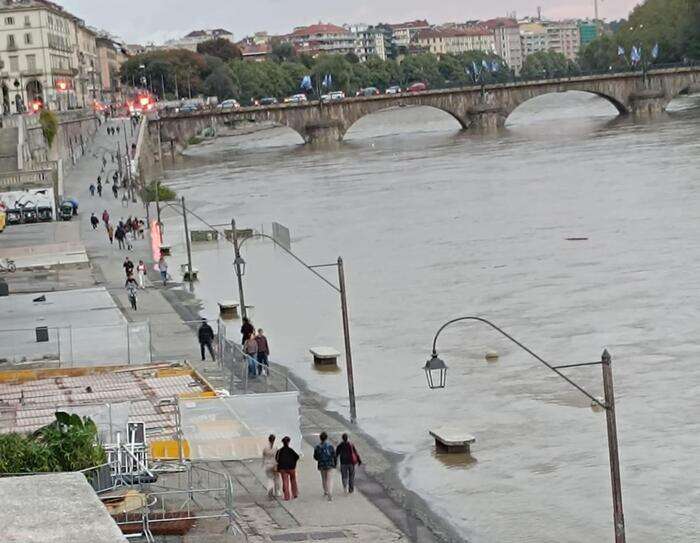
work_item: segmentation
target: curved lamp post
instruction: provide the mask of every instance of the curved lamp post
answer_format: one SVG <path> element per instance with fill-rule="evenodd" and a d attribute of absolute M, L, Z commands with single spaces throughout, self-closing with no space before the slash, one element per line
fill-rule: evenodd
<path fill-rule="evenodd" d="M 434 337 L 431 357 L 424 366 L 429 388 L 437 389 L 446 387 L 447 364 L 438 357 L 436 345 L 438 338 L 443 330 L 452 324 L 463 321 L 476 321 L 487 325 L 517 345 L 580 392 L 589 398 L 592 402 L 606 411 L 607 431 L 613 504 L 613 514 L 615 534 L 615 543 L 625 543 L 625 530 L 621 488 L 617 433 L 616 426 L 614 393 L 611 363 L 611 357 L 607 350 L 603 352 L 600 361 L 594 362 L 555 366 L 549 363 L 519 341 L 491 322 L 483 318 L 472 316 L 466 316 L 451 320 L 440 327 Z M 604 401 L 602 402 L 562 373 L 561 369 L 600 365 L 602 369 L 604 394 Z"/>
<path fill-rule="evenodd" d="M 349 325 L 349 319 L 345 280 L 345 276 L 343 259 L 339 256 L 336 262 L 330 264 L 310 265 L 305 262 L 285 246 L 281 245 L 274 237 L 263 233 L 256 232 L 239 242 L 234 218 L 231 222 L 232 234 L 232 240 L 234 248 L 234 265 L 238 286 L 242 317 L 247 317 L 247 312 L 244 300 L 244 293 L 242 277 L 245 273 L 245 261 L 240 253 L 240 249 L 248 239 L 257 238 L 269 239 L 299 263 L 332 288 L 340 297 L 346 364 L 350 413 L 351 422 L 355 424 L 357 417 L 356 400 Z M 338 286 L 316 271 L 317 268 L 326 268 L 329 267 L 336 267 L 338 271 Z"/>

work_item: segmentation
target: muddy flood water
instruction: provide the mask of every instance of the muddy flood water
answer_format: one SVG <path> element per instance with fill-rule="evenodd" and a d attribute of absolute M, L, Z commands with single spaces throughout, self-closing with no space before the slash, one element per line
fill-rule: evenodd
<path fill-rule="evenodd" d="M 553 364 L 599 361 L 604 347 L 612 353 L 628 541 L 639 543 L 700 541 L 700 96 L 675 99 L 668 115 L 648 123 L 616 118 L 614 107 L 597 97 L 574 93 L 536 98 L 515 111 L 502 134 L 487 136 L 461 133 L 452 117 L 430 108 L 403 108 L 361 118 L 338 148 L 321 151 L 305 148 L 292 130 L 276 128 L 198 146 L 166 173 L 167 183 L 211 224 L 229 223 L 233 215 L 240 226 L 269 230 L 273 220 L 291 229 L 293 250 L 311 264 L 331 263 L 341 254 L 346 264 L 360 426 L 389 450 L 403 454 L 399 469 L 402 481 L 474 543 L 585 542 L 613 541 L 611 498 L 604 414 L 591 411 L 590 401 L 512 344 L 480 324 L 458 324 L 444 331 L 437 347 L 450 368 L 445 390 L 429 391 L 422 371 L 436 328 L 451 318 L 471 314 L 490 319 Z M 246 295 L 255 325 L 266 329 L 274 361 L 286 365 L 329 399 L 331 408 L 348 415 L 346 372 L 318 373 L 312 366 L 308 347 L 325 344 L 343 351 L 338 295 L 267 241 L 249 241 L 244 246 Z M 218 299 L 238 299 L 230 244 L 194 244 L 193 257 L 201 278 L 195 290 L 213 319 Z M 454 426 L 476 436 L 471 458 L 463 462 L 436 456 L 428 428 Z M 603 396 L 599 367 L 584 367 L 567 373 L 597 396 Z M 167 242 L 181 245 L 182 232 L 175 216 L 166 214 Z M 497 350 L 499 360 L 487 363 L 484 353 Z M 184 249 L 176 247 L 176 264 L 183 262 Z"/>

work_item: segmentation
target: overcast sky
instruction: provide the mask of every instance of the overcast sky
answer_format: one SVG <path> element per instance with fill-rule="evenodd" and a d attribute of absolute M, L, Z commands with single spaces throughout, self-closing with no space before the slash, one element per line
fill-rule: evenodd
<path fill-rule="evenodd" d="M 593 16 L 593 0 L 441 0 L 432 2 L 424 0 L 139 0 L 56 0 L 75 15 L 85 20 L 88 25 L 107 30 L 131 43 L 159 43 L 171 38 L 179 37 L 194 29 L 224 28 L 233 32 L 236 39 L 263 30 L 276 34 L 289 32 L 293 27 L 321 21 L 338 24 L 355 23 L 398 22 L 426 17 L 431 23 L 497 17 L 515 11 L 518 17 L 536 14 L 537 6 L 541 6 L 546 18 L 581 18 Z M 640 0 L 599 0 L 600 17 L 610 20 L 625 17 Z"/>

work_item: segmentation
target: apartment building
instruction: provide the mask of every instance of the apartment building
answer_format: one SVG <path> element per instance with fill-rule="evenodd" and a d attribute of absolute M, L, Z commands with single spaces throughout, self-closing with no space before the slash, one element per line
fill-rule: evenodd
<path fill-rule="evenodd" d="M 305 53 L 313 56 L 317 56 L 321 54 L 346 54 L 351 52 L 355 53 L 355 35 L 347 29 L 336 25 L 325 23 L 319 23 L 313 25 L 295 28 L 291 34 L 286 36 L 286 40 L 290 41 L 293 45 L 297 53 Z"/>
<path fill-rule="evenodd" d="M 387 58 L 386 50 L 385 35 L 381 30 L 375 27 L 364 24 L 350 25 L 345 28 L 352 33 L 355 38 L 355 47 L 354 52 L 361 62 L 366 62 L 368 58 L 375 56 L 383 60 Z"/>
<path fill-rule="evenodd" d="M 225 39 L 235 44 L 233 33 L 225 29 L 218 28 L 216 29 L 209 29 L 195 30 L 180 38 L 167 41 L 163 46 L 155 47 L 153 49 L 185 49 L 196 53 L 198 44 L 216 39 Z"/>
<path fill-rule="evenodd" d="M 463 28 L 437 28 L 421 30 L 414 36 L 414 43 L 422 49 L 436 55 L 447 54 L 456 54 L 464 52 L 477 50 L 492 53 L 496 51 L 495 37 L 493 32 L 483 26 L 474 26 Z"/>
<path fill-rule="evenodd" d="M 94 62 L 93 33 L 85 28 L 84 22 L 51 2 L 40 0 L 5 0 L 0 7 L 0 58 L 2 65 L 0 76 L 0 90 L 2 110 L 5 114 L 25 111 L 35 104 L 41 104 L 54 110 L 62 110 L 81 106 L 90 88 L 87 84 Z M 85 48 L 85 54 L 78 59 L 78 44 Z"/>
<path fill-rule="evenodd" d="M 120 70 L 121 66 L 127 59 L 126 50 L 124 46 L 117 42 L 107 35 L 97 36 L 96 42 L 99 70 L 100 100 L 108 102 L 120 102 L 123 98 L 122 86 L 120 78 Z"/>
<path fill-rule="evenodd" d="M 408 49 L 415 36 L 421 31 L 430 29 L 431 27 L 427 20 L 415 20 L 402 23 L 388 25 L 392 32 L 391 39 L 392 43 L 395 48 L 401 48 Z"/>
<path fill-rule="evenodd" d="M 523 63 L 523 52 L 519 26 L 517 20 L 510 18 L 498 18 L 486 21 L 482 24 L 487 28 L 492 31 L 494 35 L 496 52 L 516 74 L 519 74 Z"/>
<path fill-rule="evenodd" d="M 577 21 L 555 21 L 527 20 L 519 22 L 523 58 L 539 51 L 552 51 L 562 54 L 571 60 L 576 60 L 581 44 L 579 25 Z"/>

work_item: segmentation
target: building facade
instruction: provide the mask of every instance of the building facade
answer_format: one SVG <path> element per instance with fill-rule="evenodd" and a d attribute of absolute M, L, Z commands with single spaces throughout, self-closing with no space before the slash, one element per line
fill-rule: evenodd
<path fill-rule="evenodd" d="M 96 40 L 97 36 L 96 32 L 82 24 L 74 24 L 78 74 L 76 78 L 76 91 L 79 107 L 89 107 L 100 97 L 100 74 Z"/>
<path fill-rule="evenodd" d="M 462 28 L 437 28 L 418 31 L 414 38 L 414 43 L 423 50 L 436 55 L 461 53 L 469 51 L 481 51 L 492 53 L 496 52 L 495 36 L 488 28 L 480 26 Z"/>
<path fill-rule="evenodd" d="M 303 27 L 297 27 L 287 38 L 292 44 L 297 52 L 308 54 L 315 57 L 321 54 L 345 54 L 355 52 L 355 36 L 346 28 L 331 24 L 322 23 L 312 25 Z"/>
<path fill-rule="evenodd" d="M 391 40 L 395 49 L 408 49 L 418 32 L 430 29 L 431 27 L 427 20 L 415 20 L 402 23 L 394 24 L 389 25 L 392 33 Z"/>
<path fill-rule="evenodd" d="M 583 21 L 579 21 L 579 26 L 580 42 L 581 48 L 583 48 L 596 39 L 600 35 L 599 26 L 596 21 L 585 20 Z"/>
<path fill-rule="evenodd" d="M 524 59 L 531 54 L 541 51 L 550 51 L 563 54 L 567 59 L 576 60 L 581 47 L 581 41 L 578 21 L 551 21 L 527 20 L 519 23 L 523 55 Z"/>
<path fill-rule="evenodd" d="M 523 63 L 523 52 L 519 26 L 517 20 L 509 18 L 499 18 L 486 21 L 484 25 L 492 31 L 494 35 L 496 52 L 516 74 L 519 74 Z"/>
<path fill-rule="evenodd" d="M 196 53 L 198 44 L 215 39 L 225 39 L 234 43 L 234 35 L 230 31 L 220 28 L 217 29 L 212 29 L 196 30 L 189 33 L 181 38 L 167 41 L 164 46 L 157 48 L 174 49 L 185 49 Z"/>
<path fill-rule="evenodd" d="M 384 60 L 387 58 L 386 46 L 384 33 L 380 29 L 364 24 L 351 25 L 346 27 L 355 37 L 355 43 L 354 52 L 361 62 L 365 62 L 370 58 L 374 56 Z"/>
<path fill-rule="evenodd" d="M 96 40 L 99 71 L 99 84 L 100 86 L 99 99 L 104 102 L 116 103 L 124 99 L 120 77 L 120 72 L 121 66 L 127 59 L 126 53 L 122 45 L 107 36 L 99 36 Z"/>
<path fill-rule="evenodd" d="M 41 105 L 56 110 L 64 110 L 82 105 L 84 91 L 89 93 L 89 88 L 83 87 L 84 77 L 89 77 L 89 68 L 91 40 L 90 34 L 82 21 L 51 2 L 39 0 L 6 0 L 0 7 L 0 58 L 3 67 L 0 73 L 0 102 L 3 113 L 16 113 L 26 111 L 33 106 Z M 78 61 L 77 46 L 79 41 L 88 48 L 86 63 L 82 67 L 85 71 L 81 74 Z"/>

